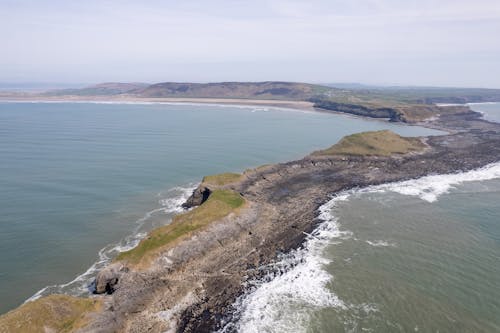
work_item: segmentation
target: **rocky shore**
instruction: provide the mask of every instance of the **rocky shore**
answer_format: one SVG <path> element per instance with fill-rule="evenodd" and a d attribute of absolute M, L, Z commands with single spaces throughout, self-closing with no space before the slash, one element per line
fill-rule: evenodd
<path fill-rule="evenodd" d="M 237 181 L 216 185 L 202 183 L 185 205 L 189 207 L 200 205 L 216 190 L 230 190 L 240 194 L 246 201 L 245 207 L 236 214 L 231 214 L 184 238 L 173 245 L 160 249 L 149 263 L 131 264 L 124 260 L 118 261 L 99 274 L 96 289 L 105 294 L 103 310 L 93 315 L 89 324 L 80 332 L 106 332 L 115 331 L 138 332 L 212 332 L 219 328 L 224 320 L 230 320 L 233 312 L 232 304 L 244 291 L 245 282 L 264 273 L 260 268 L 275 261 L 278 255 L 301 246 L 305 238 L 318 224 L 317 210 L 333 193 L 352 188 L 416 178 L 431 174 L 452 173 L 474 169 L 500 160 L 500 126 L 480 119 L 475 113 L 467 113 L 442 116 L 428 125 L 450 131 L 449 135 L 421 138 L 426 147 L 423 151 L 385 156 L 371 155 L 310 155 L 300 160 L 249 170 Z"/>
<path fill-rule="evenodd" d="M 98 310 L 86 313 L 85 318 L 73 331 L 84 332 L 215 332 L 226 321 L 231 320 L 234 312 L 232 304 L 245 290 L 245 282 L 257 278 L 266 272 L 263 267 L 276 261 L 279 255 L 301 246 L 307 236 L 318 225 L 318 208 L 328 200 L 332 194 L 348 189 L 421 177 L 427 175 L 459 172 L 474 169 L 500 160 L 500 125 L 482 120 L 476 112 L 444 114 L 432 121 L 428 121 L 425 126 L 447 130 L 448 135 L 421 138 L 416 146 L 422 149 L 390 154 L 361 154 L 336 153 L 332 150 L 324 154 L 314 153 L 299 160 L 247 170 L 243 175 L 226 174 L 215 181 L 206 178 L 184 205 L 189 210 L 189 228 L 180 232 L 181 219 L 167 232 L 179 234 L 159 247 L 156 240 L 165 240 L 164 235 L 151 234 L 140 244 L 141 250 L 151 250 L 146 256 L 122 256 L 98 274 L 95 284 L 96 296 L 100 303 Z M 227 209 L 226 213 L 217 215 L 207 223 L 199 225 L 191 218 L 199 208 L 206 207 L 216 193 L 224 200 L 210 203 L 216 209 Z M 241 201 L 231 209 L 223 205 L 225 200 L 231 204 L 236 199 Z M 233 193 L 234 197 L 223 197 L 228 193 Z"/>

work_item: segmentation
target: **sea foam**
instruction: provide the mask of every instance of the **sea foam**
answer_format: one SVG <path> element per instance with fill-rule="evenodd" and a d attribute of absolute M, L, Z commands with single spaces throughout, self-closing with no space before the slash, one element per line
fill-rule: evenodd
<path fill-rule="evenodd" d="M 433 175 L 411 180 L 368 187 L 364 189 L 359 190 L 360 193 L 370 193 L 390 191 L 405 195 L 416 196 L 430 203 L 434 202 L 442 195 L 447 193 L 452 189 L 465 182 L 492 180 L 490 179 L 500 178 L 500 162 L 496 162 L 485 166 L 481 168 L 465 172 L 459 173 L 439 175 Z"/>
<path fill-rule="evenodd" d="M 330 281 L 331 277 L 322 267 L 330 262 L 321 256 L 323 249 L 333 239 L 345 239 L 351 237 L 351 232 L 340 230 L 336 218 L 330 213 L 337 203 L 347 199 L 348 195 L 341 194 L 336 196 L 320 208 L 320 218 L 323 222 L 313 233 L 308 235 L 303 248 L 292 251 L 286 255 L 282 255 L 276 263 L 262 268 L 269 271 L 263 278 L 249 283 L 249 288 L 251 292 L 238 299 L 235 305 L 238 322 L 225 325 L 219 332 L 231 332 L 235 331 L 248 333 L 259 332 L 298 332 L 303 331 L 309 320 L 309 316 L 311 312 L 323 307 L 330 307 L 345 308 L 345 304 L 337 296 L 326 289 L 326 285 Z"/>

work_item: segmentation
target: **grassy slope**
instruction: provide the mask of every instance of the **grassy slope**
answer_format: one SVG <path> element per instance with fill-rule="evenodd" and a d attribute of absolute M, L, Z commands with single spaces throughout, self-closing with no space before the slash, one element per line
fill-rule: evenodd
<path fill-rule="evenodd" d="M 189 235 L 194 231 L 198 230 L 208 225 L 212 222 L 220 219 L 234 212 L 244 204 L 245 200 L 238 193 L 228 190 L 214 190 L 207 201 L 200 206 L 188 212 L 175 216 L 171 224 L 158 228 L 154 230 L 134 248 L 119 255 L 115 260 L 125 260 L 132 264 L 136 264 L 157 250 L 167 245 L 170 245 L 182 237 Z"/>
<path fill-rule="evenodd" d="M 347 136 L 340 140 L 338 143 L 327 149 L 315 152 L 311 155 L 317 156 L 336 155 L 369 155 L 388 156 L 394 154 L 403 154 L 422 150 L 426 146 L 417 138 L 408 138 L 402 137 L 388 130 L 382 130 L 384 131 L 366 132 L 360 133 Z"/>
<path fill-rule="evenodd" d="M 14 310 L 0 316 L 0 333 L 4 333 L 29 332 L 33 333 L 58 332 L 71 332 L 85 325 L 85 315 L 90 312 L 98 310 L 100 306 L 100 301 L 96 299 L 82 298 L 78 298 L 65 295 L 52 295 L 30 302 L 26 303 Z"/>

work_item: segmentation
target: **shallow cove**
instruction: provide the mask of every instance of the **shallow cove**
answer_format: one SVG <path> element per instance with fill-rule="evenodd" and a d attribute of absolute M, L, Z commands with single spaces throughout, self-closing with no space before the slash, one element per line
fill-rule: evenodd
<path fill-rule="evenodd" d="M 44 292 L 67 292 L 75 295 L 88 293 L 86 287 L 94 272 L 121 249 L 130 248 L 145 231 L 168 222 L 190 190 L 204 175 L 230 171 L 241 171 L 249 167 L 299 158 L 314 150 L 327 147 L 345 135 L 362 131 L 386 129 L 408 136 L 440 134 L 439 132 L 419 127 L 394 124 L 333 114 L 235 106 L 148 104 L 56 103 L 0 103 L 0 212 L 0 264 L 2 268 L 0 275 L 0 314 L 15 307 L 44 287 L 55 284 Z M 73 283 L 63 286 L 57 285 L 70 281 L 84 272 L 97 261 L 99 263 Z"/>

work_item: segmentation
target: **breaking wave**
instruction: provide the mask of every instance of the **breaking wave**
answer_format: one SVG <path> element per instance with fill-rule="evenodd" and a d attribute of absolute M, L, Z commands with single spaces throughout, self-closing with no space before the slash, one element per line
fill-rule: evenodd
<path fill-rule="evenodd" d="M 461 173 L 438 175 L 433 175 L 411 180 L 368 187 L 364 189 L 359 190 L 360 193 L 369 193 L 390 191 L 405 195 L 417 196 L 421 199 L 431 203 L 436 201 L 442 195 L 447 193 L 456 186 L 466 182 L 490 180 L 496 178 L 500 178 L 500 163 L 496 162 L 485 166 L 481 168 Z"/>

